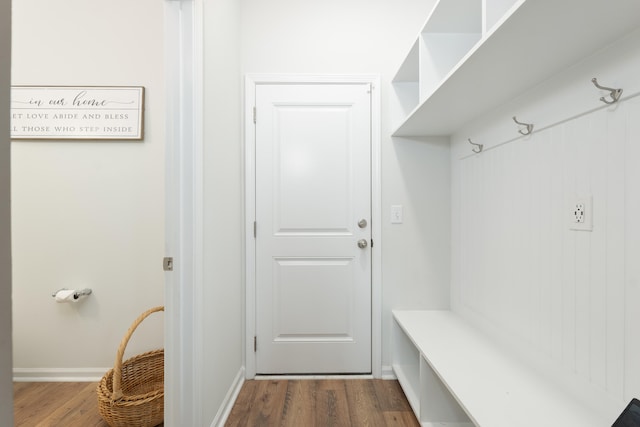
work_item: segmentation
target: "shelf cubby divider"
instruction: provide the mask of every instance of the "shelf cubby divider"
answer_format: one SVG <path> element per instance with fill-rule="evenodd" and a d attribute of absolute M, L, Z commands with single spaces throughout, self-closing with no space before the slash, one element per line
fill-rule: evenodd
<path fill-rule="evenodd" d="M 419 42 L 416 40 L 392 81 L 393 86 L 399 109 L 399 120 L 401 120 L 409 115 L 419 104 Z"/>
<path fill-rule="evenodd" d="M 517 3 L 521 3 L 523 0 L 483 0 L 483 13 L 482 22 L 483 26 L 482 31 L 483 35 L 486 34 L 492 30 L 494 26 L 500 22 L 504 16 L 507 16 L 507 12 Z"/>

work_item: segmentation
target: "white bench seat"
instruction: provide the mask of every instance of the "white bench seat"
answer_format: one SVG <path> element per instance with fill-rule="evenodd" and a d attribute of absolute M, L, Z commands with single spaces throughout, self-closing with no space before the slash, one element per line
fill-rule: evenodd
<path fill-rule="evenodd" d="M 504 351 L 452 312 L 448 311 L 393 311 L 394 321 L 393 368 L 422 426 L 539 427 L 603 427 L 610 426 L 613 421 L 604 419 L 515 358 Z"/>

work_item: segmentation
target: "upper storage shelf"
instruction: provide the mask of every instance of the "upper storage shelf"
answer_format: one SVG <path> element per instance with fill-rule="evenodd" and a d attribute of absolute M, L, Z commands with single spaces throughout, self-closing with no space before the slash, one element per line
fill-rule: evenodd
<path fill-rule="evenodd" d="M 393 81 L 405 119 L 396 129 L 392 136 L 449 135 L 462 125 L 482 114 L 510 100 L 530 88 L 616 40 L 640 26 L 640 0 L 439 0 Z"/>

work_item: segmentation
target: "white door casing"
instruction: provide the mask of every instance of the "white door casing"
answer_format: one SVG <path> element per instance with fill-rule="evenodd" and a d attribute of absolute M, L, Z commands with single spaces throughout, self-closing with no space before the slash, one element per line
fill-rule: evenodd
<path fill-rule="evenodd" d="M 197 17 L 203 17 L 203 0 L 185 1 L 176 2 L 167 0 L 165 4 L 166 30 L 165 42 L 167 83 L 165 201 L 165 223 L 166 255 L 174 258 L 174 270 L 165 274 L 165 425 L 203 425 L 203 413 L 202 378 L 198 374 L 202 365 L 204 330 L 202 297 L 203 291 L 203 195 L 203 101 L 203 21 Z"/>

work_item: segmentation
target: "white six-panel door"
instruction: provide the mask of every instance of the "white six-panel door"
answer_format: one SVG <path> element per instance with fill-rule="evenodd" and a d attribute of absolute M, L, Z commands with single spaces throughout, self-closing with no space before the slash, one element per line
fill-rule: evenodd
<path fill-rule="evenodd" d="M 256 368 L 258 374 L 371 373 L 371 101 L 369 84 L 265 84 L 256 86 L 256 333 L 257 337 Z"/>

